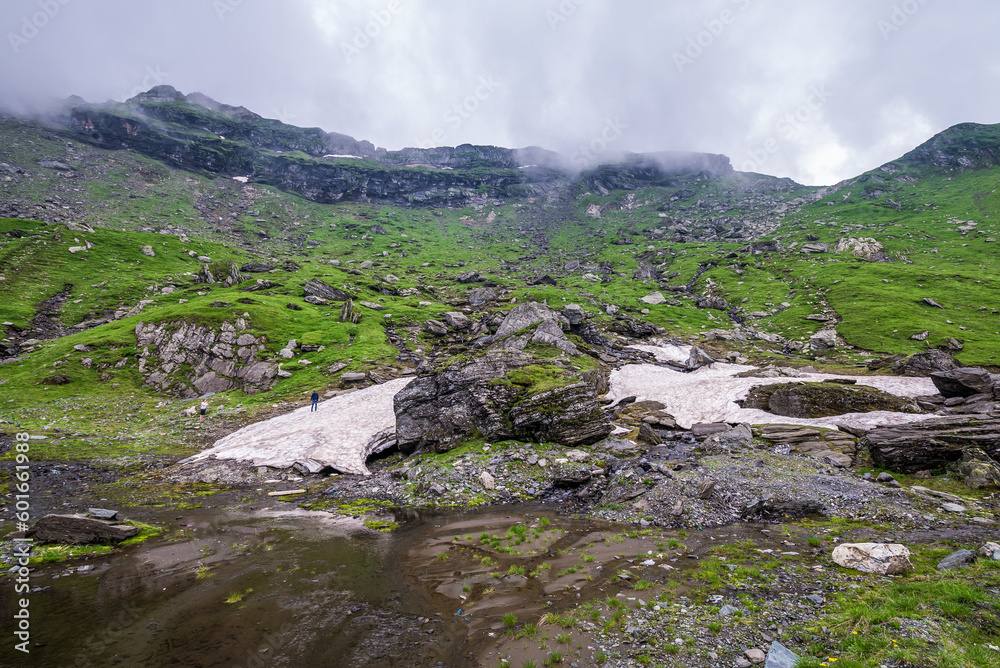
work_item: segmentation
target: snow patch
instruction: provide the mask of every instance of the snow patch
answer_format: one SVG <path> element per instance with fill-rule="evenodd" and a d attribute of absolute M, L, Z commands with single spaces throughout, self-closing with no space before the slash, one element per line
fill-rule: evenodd
<path fill-rule="evenodd" d="M 210 448 L 186 460 L 192 462 L 210 458 L 253 462 L 254 466 L 286 468 L 310 458 L 344 473 L 371 475 L 365 463 L 368 457 L 395 443 L 395 422 L 392 397 L 414 379 L 401 378 L 336 397 L 320 403 L 317 411 L 311 411 L 308 405 L 281 416 L 250 425 L 219 440 Z"/>
<path fill-rule="evenodd" d="M 663 410 L 673 415 L 680 426 L 687 429 L 698 422 L 720 422 L 757 424 L 772 423 L 786 423 L 830 427 L 840 424 L 862 427 L 907 423 L 927 419 L 935 416 L 881 411 L 866 413 L 852 413 L 816 419 L 794 418 L 774 415 L 758 409 L 743 409 L 734 402 L 746 397 L 752 386 L 799 381 L 816 382 L 831 378 L 852 378 L 860 385 L 870 386 L 898 396 L 910 397 L 938 393 L 930 378 L 875 376 L 839 376 L 831 374 L 803 374 L 798 378 L 734 378 L 736 374 L 754 368 L 746 365 L 716 363 L 688 373 L 648 364 L 628 365 L 611 373 L 608 397 L 616 401 L 629 396 L 636 396 L 638 400 L 655 400 L 666 405 Z M 678 352 L 667 349 L 662 355 L 675 357 Z"/>

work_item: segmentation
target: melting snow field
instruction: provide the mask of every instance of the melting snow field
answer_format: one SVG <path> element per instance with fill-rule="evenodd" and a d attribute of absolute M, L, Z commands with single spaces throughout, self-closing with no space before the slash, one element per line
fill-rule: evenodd
<path fill-rule="evenodd" d="M 413 379 L 401 378 L 336 397 L 319 403 L 317 411 L 311 412 L 308 405 L 286 414 L 250 425 L 219 440 L 210 448 L 185 461 L 193 462 L 213 456 L 218 459 L 252 461 L 254 465 L 287 468 L 310 459 L 345 473 L 365 475 L 371 474 L 364 462 L 382 445 L 391 440 L 395 431 L 395 414 L 393 408 L 393 397 Z"/>
<path fill-rule="evenodd" d="M 252 462 L 256 466 L 287 468 L 309 459 L 345 473 L 368 475 L 367 458 L 393 442 L 395 429 L 393 397 L 413 379 L 402 378 L 336 397 L 320 403 L 315 413 L 306 405 L 287 414 L 250 425 L 219 440 L 210 448 L 185 461 L 194 462 L 211 458 Z M 734 378 L 736 374 L 754 368 L 736 364 L 717 363 L 688 373 L 648 364 L 628 365 L 611 373 L 609 397 L 615 400 L 634 395 L 639 400 L 657 400 L 685 429 L 698 422 L 788 423 L 836 428 L 840 425 L 867 427 L 919 421 L 934 416 L 889 412 L 853 413 L 818 419 L 803 419 L 778 416 L 760 410 L 740 408 L 734 401 L 744 398 L 752 386 L 801 380 L 816 381 L 843 376 L 827 374 L 804 374 L 799 378 Z M 850 376 L 859 383 L 901 396 L 917 396 L 937 393 L 931 379 L 881 376 Z M 656 355 L 657 360 L 681 362 L 688 359 L 690 348 L 686 346 L 633 346 Z"/>
<path fill-rule="evenodd" d="M 757 385 L 803 381 L 816 382 L 831 378 L 853 378 L 859 384 L 873 387 L 896 395 L 909 397 L 936 394 L 937 390 L 930 379 L 888 376 L 848 376 L 817 373 L 805 374 L 798 378 L 785 377 L 769 378 L 736 378 L 732 376 L 755 367 L 718 362 L 693 372 L 685 373 L 653 365 L 628 365 L 611 373 L 609 397 L 615 400 L 635 395 L 638 400 L 654 400 L 665 404 L 664 410 L 674 416 L 678 424 L 686 429 L 699 422 L 786 423 L 830 427 L 835 427 L 839 424 L 862 427 L 896 424 L 918 421 L 934 416 L 880 411 L 865 413 L 851 413 L 823 418 L 808 419 L 779 416 L 756 409 L 743 409 L 734 402 L 746 397 L 751 387 Z M 676 362 L 688 359 L 690 348 L 686 346 L 632 346 L 651 353 L 659 360 Z"/>

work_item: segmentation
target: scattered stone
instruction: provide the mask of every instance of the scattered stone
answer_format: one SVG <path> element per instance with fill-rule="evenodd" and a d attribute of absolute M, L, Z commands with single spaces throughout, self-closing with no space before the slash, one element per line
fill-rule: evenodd
<path fill-rule="evenodd" d="M 975 561 L 977 557 L 976 553 L 970 550 L 965 549 L 961 549 L 945 557 L 937 564 L 936 569 L 940 571 L 957 569 L 969 565 Z"/>
<path fill-rule="evenodd" d="M 471 324 L 471 320 L 464 313 L 453 311 L 444 313 L 443 316 L 447 324 L 452 328 L 460 330 L 468 329 Z"/>
<path fill-rule="evenodd" d="M 978 549 L 978 555 L 991 560 L 1000 561 L 1000 544 L 993 542 L 988 542 Z"/>
<path fill-rule="evenodd" d="M 50 514 L 39 519 L 34 526 L 25 533 L 26 538 L 34 538 L 38 544 L 53 543 L 76 545 L 117 542 L 136 536 L 141 529 L 127 525 L 116 525 L 102 520 L 76 515 L 62 515 Z"/>
<path fill-rule="evenodd" d="M 799 661 L 799 657 L 780 643 L 773 640 L 766 658 L 765 668 L 795 668 Z"/>
<path fill-rule="evenodd" d="M 833 561 L 843 567 L 864 572 L 882 575 L 892 575 L 904 573 L 913 569 L 909 559 L 910 552 L 905 546 L 898 544 L 872 543 L 846 543 L 837 546 L 833 551 L 832 556 Z"/>
<path fill-rule="evenodd" d="M 649 294 L 638 299 L 645 304 L 656 305 L 665 303 L 666 299 L 661 292 L 656 291 Z"/>

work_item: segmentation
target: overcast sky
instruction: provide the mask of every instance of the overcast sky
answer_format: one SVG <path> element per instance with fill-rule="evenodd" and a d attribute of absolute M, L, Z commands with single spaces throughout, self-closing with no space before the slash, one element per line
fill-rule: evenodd
<path fill-rule="evenodd" d="M 994 0 L 711 0 L 279 0 L 4 0 L 0 5 L 0 105 L 10 108 L 75 94 L 90 101 L 121 100 L 159 83 L 170 84 L 186 94 L 195 91 L 285 122 L 339 132 L 388 148 L 469 143 L 520 147 L 536 144 L 591 163 L 616 151 L 687 150 L 727 154 L 737 169 L 790 177 L 804 184 L 831 184 L 892 160 L 947 127 L 960 122 L 1000 123 L 1000 10 Z"/>

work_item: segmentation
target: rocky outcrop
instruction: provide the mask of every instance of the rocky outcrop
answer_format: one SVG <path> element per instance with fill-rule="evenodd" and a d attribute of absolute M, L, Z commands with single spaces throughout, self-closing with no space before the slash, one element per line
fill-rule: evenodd
<path fill-rule="evenodd" d="M 979 415 L 972 417 L 958 417 L 936 418 L 909 424 L 874 428 L 866 436 L 866 442 L 873 462 L 877 465 L 893 471 L 907 473 L 940 468 L 961 459 L 965 450 L 975 447 L 979 448 L 994 460 L 1000 457 L 1000 417 L 988 415 Z"/>
<path fill-rule="evenodd" d="M 145 378 L 144 385 L 181 397 L 191 397 L 210 392 L 219 392 L 241 387 L 248 395 L 271 388 L 277 374 L 277 365 L 259 360 L 257 355 L 264 350 L 266 340 L 249 332 L 247 324 L 242 318 L 237 318 L 235 323 L 224 322 L 219 330 L 183 322 L 136 324 L 137 347 L 142 349 L 139 361 L 139 370 Z"/>
<path fill-rule="evenodd" d="M 354 296 L 343 290 L 335 288 L 323 281 L 318 279 L 312 279 L 305 283 L 303 287 L 304 297 L 316 297 L 328 301 L 345 301 L 350 299 L 354 299 Z"/>
<path fill-rule="evenodd" d="M 455 446 L 468 434 L 477 431 L 490 440 L 513 438 L 573 445 L 595 442 L 609 434 L 613 427 L 600 408 L 594 387 L 570 371 L 528 354 L 516 352 L 490 351 L 483 355 L 466 361 L 458 361 L 438 372 L 418 378 L 395 396 L 394 403 L 398 444 L 403 453 L 430 450 L 445 451 Z"/>
<path fill-rule="evenodd" d="M 1000 489 L 1000 465 L 986 454 L 983 450 L 977 447 L 973 447 L 964 451 L 961 458 L 953 465 L 952 470 L 954 474 L 960 477 L 965 485 L 973 489 L 981 489 L 985 488 Z"/>
<path fill-rule="evenodd" d="M 747 397 L 741 403 L 742 407 L 764 410 L 777 415 L 800 418 L 817 418 L 852 413 L 862 413 L 875 411 L 920 412 L 913 399 L 893 395 L 869 386 L 822 382 L 818 383 L 780 383 L 753 387 Z"/>
<path fill-rule="evenodd" d="M 961 397 L 967 397 L 979 394 L 993 395 L 994 376 L 984 369 L 978 368 L 966 367 L 944 371 L 938 371 L 930 373 L 930 378 L 938 390 L 944 398 Z"/>
<path fill-rule="evenodd" d="M 947 371 L 959 368 L 964 366 L 948 353 L 937 350 L 928 350 L 895 362 L 891 367 L 894 374 L 913 377 L 918 376 L 927 376 L 934 372 Z"/>
<path fill-rule="evenodd" d="M 124 525 L 80 515 L 66 515 L 50 514 L 39 519 L 34 526 L 25 533 L 25 537 L 32 538 L 39 544 L 54 543 L 72 545 L 82 545 L 119 542 L 137 535 L 141 531 L 137 526 Z"/>
<path fill-rule="evenodd" d="M 517 305 L 505 315 L 490 343 L 491 349 L 512 352 L 522 351 L 531 344 L 551 345 L 568 354 L 575 355 L 579 354 L 577 347 L 566 336 L 563 328 L 569 326 L 568 319 L 542 304 L 534 302 Z"/>
<path fill-rule="evenodd" d="M 800 453 L 839 467 L 848 467 L 853 464 L 857 449 L 857 439 L 852 434 L 837 430 L 799 425 L 770 424 L 753 427 L 753 435 L 774 445 L 774 452 L 781 454 Z"/>

